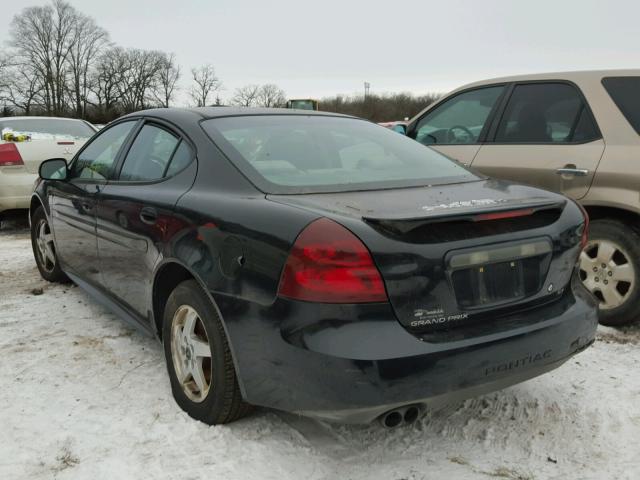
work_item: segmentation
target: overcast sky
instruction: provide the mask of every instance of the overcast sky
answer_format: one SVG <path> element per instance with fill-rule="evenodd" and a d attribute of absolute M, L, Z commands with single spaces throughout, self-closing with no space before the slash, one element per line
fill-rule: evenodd
<path fill-rule="evenodd" d="M 190 67 L 212 63 L 225 87 L 221 98 L 229 98 L 236 87 L 251 83 L 275 83 L 285 90 L 289 98 L 361 93 L 364 81 L 370 82 L 372 92 L 410 91 L 415 93 L 444 92 L 467 82 L 501 75 L 547 71 L 608 68 L 640 68 L 640 1 L 550 0 L 415 1 L 285 0 L 244 1 L 240 0 L 70 0 L 76 8 L 94 17 L 110 34 L 112 41 L 123 46 L 175 52 L 183 70 L 182 89 L 188 88 Z M 0 40 L 6 41 L 9 20 L 24 7 L 47 2 L 27 0 L 0 0 Z"/>

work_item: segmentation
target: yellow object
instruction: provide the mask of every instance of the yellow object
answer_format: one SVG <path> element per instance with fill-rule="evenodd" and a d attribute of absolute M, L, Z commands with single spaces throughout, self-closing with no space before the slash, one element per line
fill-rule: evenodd
<path fill-rule="evenodd" d="M 31 140 L 31 136 L 26 134 L 17 134 L 13 132 L 6 132 L 2 135 L 2 139 L 5 141 L 9 141 L 20 142 L 27 141 Z"/>

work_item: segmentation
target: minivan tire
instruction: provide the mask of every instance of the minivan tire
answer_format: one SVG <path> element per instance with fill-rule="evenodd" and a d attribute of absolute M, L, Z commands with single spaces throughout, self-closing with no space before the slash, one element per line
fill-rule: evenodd
<path fill-rule="evenodd" d="M 601 302 L 601 306 L 599 312 L 600 324 L 608 326 L 620 326 L 629 324 L 640 318 L 640 235 L 635 229 L 618 220 L 610 219 L 598 219 L 591 222 L 588 242 L 582 254 L 580 262 L 580 277 L 587 288 L 592 291 Z M 615 279 L 615 263 L 624 263 L 626 259 L 634 271 L 630 278 L 632 282 L 622 282 L 621 286 L 623 293 L 624 301 L 618 307 L 602 308 L 603 295 L 600 289 L 610 287 L 611 279 Z M 595 262 L 588 270 L 582 256 L 586 254 L 591 258 L 596 255 L 602 242 L 606 242 L 607 246 L 616 248 L 616 252 L 613 257 L 613 266 L 607 263 Z"/>

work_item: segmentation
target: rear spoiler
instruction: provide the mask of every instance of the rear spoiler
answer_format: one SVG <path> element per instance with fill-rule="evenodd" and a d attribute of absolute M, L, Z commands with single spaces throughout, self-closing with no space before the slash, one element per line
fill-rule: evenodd
<path fill-rule="evenodd" d="M 543 210 L 563 210 L 568 200 L 551 200 L 547 198 L 529 198 L 520 200 L 497 200 L 489 199 L 462 201 L 423 207 L 424 214 L 419 216 L 390 215 L 383 218 L 366 216 L 361 217 L 365 222 L 375 224 L 392 229 L 400 233 L 405 233 L 421 226 L 446 222 L 462 222 L 467 221 L 472 222 L 520 217 L 527 216 Z"/>

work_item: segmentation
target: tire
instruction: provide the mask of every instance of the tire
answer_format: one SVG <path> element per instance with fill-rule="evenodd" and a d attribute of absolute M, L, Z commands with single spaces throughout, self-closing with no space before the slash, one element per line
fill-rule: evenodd
<path fill-rule="evenodd" d="M 622 326 L 633 322 L 640 318 L 640 236 L 637 231 L 620 221 L 609 219 L 591 221 L 588 243 L 581 255 L 579 272 L 580 278 L 587 289 L 591 291 L 600 301 L 600 324 L 610 326 Z"/>
<path fill-rule="evenodd" d="M 35 211 L 31 219 L 31 240 L 35 261 L 42 278 L 50 282 L 66 283 L 70 280 L 61 269 L 56 253 L 56 248 L 51 228 L 45 212 L 41 205 Z"/>
<path fill-rule="evenodd" d="M 162 337 L 166 361 L 173 395 L 179 406 L 191 417 L 210 425 L 230 423 L 247 415 L 253 408 L 243 401 L 239 387 L 230 349 L 220 317 L 209 299 L 195 280 L 188 280 L 179 284 L 168 297 L 164 313 Z M 201 378 L 200 383 L 196 382 L 197 375 Z M 185 330 L 189 332 L 186 340 Z M 200 373 L 194 373 L 199 367 Z M 195 314 L 196 319 L 190 323 Z"/>

